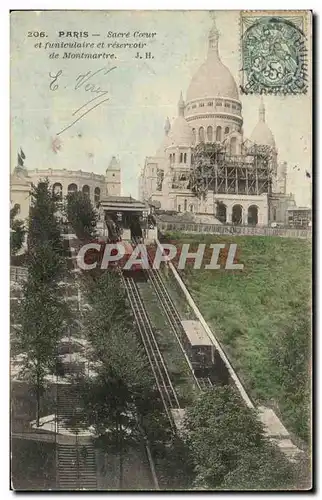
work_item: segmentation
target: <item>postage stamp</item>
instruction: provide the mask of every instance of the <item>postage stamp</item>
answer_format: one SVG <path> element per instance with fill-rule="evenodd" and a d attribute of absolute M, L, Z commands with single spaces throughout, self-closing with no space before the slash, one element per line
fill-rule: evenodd
<path fill-rule="evenodd" d="M 308 57 L 306 23 L 308 12 L 301 11 L 259 12 L 245 12 L 241 13 L 241 38 L 242 74 L 241 91 L 245 94 L 264 94 L 283 95 L 306 94 L 308 87 Z"/>

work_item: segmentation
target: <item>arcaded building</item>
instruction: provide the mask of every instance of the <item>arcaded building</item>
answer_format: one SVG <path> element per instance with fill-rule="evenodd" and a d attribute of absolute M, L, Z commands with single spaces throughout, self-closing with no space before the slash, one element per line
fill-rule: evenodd
<path fill-rule="evenodd" d="M 191 80 L 185 102 L 181 93 L 178 105 L 178 115 L 173 124 L 166 120 L 164 138 L 155 156 L 146 158 L 144 167 L 139 180 L 139 196 L 142 201 L 159 201 L 162 210 L 212 215 L 218 222 L 238 224 L 266 225 L 273 221 L 286 223 L 287 208 L 295 204 L 294 197 L 287 195 L 287 163 L 278 161 L 278 150 L 273 134 L 266 121 L 264 101 L 258 97 L 258 122 L 250 138 L 244 138 L 242 106 L 237 85 L 229 69 L 222 63 L 219 52 L 219 34 L 214 22 L 208 37 L 208 53 L 206 59 Z"/>
<path fill-rule="evenodd" d="M 62 199 L 70 192 L 81 191 L 89 196 L 95 207 L 100 201 L 108 196 L 120 196 L 121 192 L 121 170 L 119 161 L 113 156 L 103 176 L 92 172 L 85 172 L 81 170 L 76 171 L 63 169 L 42 169 L 28 170 L 23 164 L 16 166 L 11 176 L 11 206 L 19 204 L 19 217 L 24 220 L 29 214 L 31 184 L 36 184 L 42 179 L 48 179 L 54 192 Z"/>

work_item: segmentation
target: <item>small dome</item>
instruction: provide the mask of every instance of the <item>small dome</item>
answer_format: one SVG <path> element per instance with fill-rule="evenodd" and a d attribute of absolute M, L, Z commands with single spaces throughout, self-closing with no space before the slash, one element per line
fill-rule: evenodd
<path fill-rule="evenodd" d="M 189 147 L 192 145 L 193 139 L 192 135 L 192 131 L 187 121 L 182 116 L 178 116 L 172 126 L 171 131 L 169 135 L 169 145 L 181 146 L 185 146 Z"/>
<path fill-rule="evenodd" d="M 169 142 L 168 147 L 173 145 L 178 146 L 185 146 L 189 147 L 192 145 L 193 139 L 192 135 L 192 131 L 188 123 L 184 117 L 184 111 L 185 105 L 183 99 L 182 92 L 181 92 L 178 104 L 178 116 L 175 121 L 171 128 L 169 135 Z"/>
<path fill-rule="evenodd" d="M 253 131 L 251 135 L 251 139 L 254 143 L 258 145 L 269 146 L 275 148 L 276 146 L 274 137 L 270 129 L 265 121 L 265 108 L 262 100 L 259 109 L 259 120 Z"/>
<path fill-rule="evenodd" d="M 209 41 L 208 55 L 207 59 L 198 70 L 193 77 L 187 92 L 187 101 L 211 97 L 220 97 L 231 98 L 237 100 L 239 99 L 238 90 L 235 80 L 227 67 L 222 62 L 219 55 L 218 46 L 219 34 L 214 21 L 208 37 Z"/>

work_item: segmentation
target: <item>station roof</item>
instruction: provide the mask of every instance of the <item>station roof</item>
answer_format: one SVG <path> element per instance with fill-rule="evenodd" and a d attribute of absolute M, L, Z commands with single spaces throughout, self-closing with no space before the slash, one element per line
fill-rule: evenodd
<path fill-rule="evenodd" d="M 213 346 L 213 345 L 200 321 L 194 320 L 182 320 L 181 323 L 183 327 L 192 346 Z"/>
<path fill-rule="evenodd" d="M 146 204 L 135 199 L 130 196 L 108 196 L 101 199 L 100 204 L 103 209 L 113 211 L 143 211 L 147 209 L 147 205 Z"/>

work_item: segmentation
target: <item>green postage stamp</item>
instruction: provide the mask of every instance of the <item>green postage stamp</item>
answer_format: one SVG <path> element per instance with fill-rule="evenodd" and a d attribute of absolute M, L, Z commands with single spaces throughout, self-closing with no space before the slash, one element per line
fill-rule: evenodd
<path fill-rule="evenodd" d="M 241 13 L 241 45 L 242 67 L 242 78 L 241 89 L 244 94 L 278 94 L 283 95 L 306 94 L 308 87 L 308 72 L 309 68 L 308 53 L 308 37 L 307 26 L 310 13 L 306 11 L 279 11 L 275 12 L 265 11 L 258 11 L 254 12 L 245 11 Z"/>

